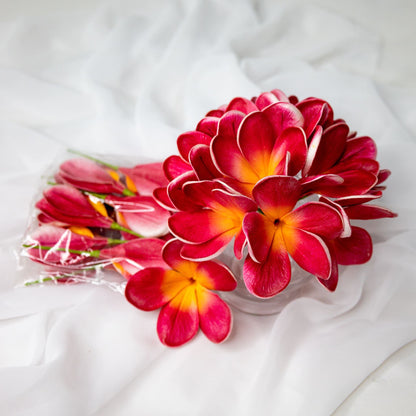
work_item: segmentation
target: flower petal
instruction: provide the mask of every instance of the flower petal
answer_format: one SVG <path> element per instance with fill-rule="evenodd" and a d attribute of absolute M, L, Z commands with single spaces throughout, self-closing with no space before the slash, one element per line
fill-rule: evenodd
<path fill-rule="evenodd" d="M 165 262 L 173 269 L 179 272 L 184 276 L 188 278 L 193 278 L 197 267 L 197 263 L 184 259 L 181 255 L 181 251 L 184 244 L 177 239 L 173 239 L 168 241 L 165 245 L 162 250 L 162 256 Z"/>
<path fill-rule="evenodd" d="M 253 189 L 253 197 L 263 212 L 273 221 L 280 218 L 285 214 L 292 210 L 299 198 L 301 187 L 297 179 L 293 177 L 283 176 L 269 176 L 259 181 Z"/>
<path fill-rule="evenodd" d="M 258 179 L 258 178 L 251 167 L 249 162 L 244 158 L 237 143 L 237 130 L 243 118 L 242 113 L 236 112 L 226 113 L 222 119 L 220 120 L 218 134 L 212 141 L 211 145 L 211 149 L 213 160 L 218 169 L 224 174 L 234 178 L 242 182 L 250 182 L 255 183 Z"/>
<path fill-rule="evenodd" d="M 228 291 L 233 291 L 236 287 L 237 283 L 233 275 L 229 269 L 223 264 L 218 262 L 212 261 L 205 261 L 198 264 L 196 271 L 194 275 L 194 279 L 200 284 L 207 289 L 211 290 Z"/>
<path fill-rule="evenodd" d="M 274 103 L 279 102 L 279 100 L 276 95 L 271 92 L 266 92 L 261 94 L 256 98 L 255 103 L 258 109 L 262 110 L 263 109 Z"/>
<path fill-rule="evenodd" d="M 372 241 L 371 237 L 367 231 L 361 228 L 352 225 L 352 233 L 350 237 L 346 238 L 339 238 L 333 241 L 334 251 L 336 254 L 336 258 L 339 264 L 345 265 L 360 264 L 366 263 L 372 257 Z"/>
<path fill-rule="evenodd" d="M 329 251 L 323 240 L 319 237 L 307 231 L 289 227 L 285 225 L 283 228 L 282 233 L 287 250 L 298 265 L 310 273 L 322 279 L 328 279 L 331 274 L 331 260 Z"/>
<path fill-rule="evenodd" d="M 87 159 L 71 159 L 64 162 L 60 165 L 58 175 L 63 181 L 83 190 L 100 193 L 122 193 L 124 188 L 122 184 L 114 179 L 107 171 L 106 169 Z"/>
<path fill-rule="evenodd" d="M 304 196 L 308 195 L 312 193 L 320 193 L 325 194 L 326 190 L 336 188 L 345 181 L 339 175 L 331 174 L 324 174 L 322 175 L 316 175 L 300 179 L 301 187 L 301 194 Z"/>
<path fill-rule="evenodd" d="M 189 162 L 189 153 L 193 146 L 198 144 L 202 144 L 209 145 L 212 139 L 213 138 L 204 133 L 197 131 L 192 131 L 181 134 L 178 138 L 177 141 L 177 146 L 180 154 L 184 161 Z"/>
<path fill-rule="evenodd" d="M 167 226 L 170 215 L 169 211 L 163 208 L 154 200 L 152 196 L 139 196 L 127 197 L 121 198 L 123 197 L 108 196 L 106 199 L 106 203 L 114 207 L 120 223 L 139 234 L 145 237 L 155 237 L 165 234 L 168 230 Z"/>
<path fill-rule="evenodd" d="M 251 101 L 245 98 L 240 97 L 236 97 L 229 103 L 226 109 L 226 113 L 232 110 L 235 110 L 241 112 L 245 114 L 248 114 L 255 111 L 259 111 L 255 104 Z"/>
<path fill-rule="evenodd" d="M 290 282 L 291 274 L 291 267 L 289 257 L 284 249 L 277 252 L 273 252 L 263 263 L 259 263 L 252 260 L 250 256 L 247 257 L 244 263 L 243 273 L 244 281 L 248 291 L 254 295 L 261 298 L 268 298 L 273 296 L 285 289 Z"/>
<path fill-rule="evenodd" d="M 202 119 L 199 122 L 196 128 L 196 130 L 206 134 L 211 137 L 214 137 L 217 133 L 218 126 L 219 122 L 219 116 L 213 117 L 215 116 L 207 116 Z"/>
<path fill-rule="evenodd" d="M 167 187 L 159 187 L 161 188 L 156 188 L 153 192 L 153 197 L 155 200 L 161 207 L 171 211 L 176 211 L 177 209 L 173 204 L 168 195 L 167 191 Z"/>
<path fill-rule="evenodd" d="M 366 194 L 360 195 L 348 196 L 334 200 L 334 202 L 338 204 L 343 207 L 347 207 L 349 206 L 363 204 L 367 202 L 372 201 L 375 199 L 379 199 L 382 195 L 382 192 L 377 192 L 373 194 Z"/>
<path fill-rule="evenodd" d="M 330 252 L 331 258 L 331 274 L 329 278 L 327 279 L 322 279 L 318 277 L 318 281 L 331 292 L 335 291 L 336 288 L 338 284 L 339 276 L 338 264 L 335 252 L 333 246 L 332 242 L 328 242 L 327 246 Z"/>
<path fill-rule="evenodd" d="M 166 176 L 169 181 L 170 181 L 181 175 L 186 172 L 190 171 L 192 169 L 189 163 L 185 162 L 182 158 L 176 155 L 172 155 L 165 160 L 163 164 L 163 169 Z"/>
<path fill-rule="evenodd" d="M 238 144 L 244 157 L 250 164 L 253 170 L 257 173 L 258 177 L 263 177 L 268 175 L 268 171 L 270 159 L 270 155 L 272 151 L 276 137 L 272 126 L 265 115 L 259 111 L 248 114 L 241 124 L 238 135 Z"/>
<path fill-rule="evenodd" d="M 199 180 L 207 180 L 217 178 L 223 176 L 221 174 L 213 163 L 209 146 L 200 144 L 193 147 L 189 153 L 189 159 L 190 163 L 196 174 Z"/>
<path fill-rule="evenodd" d="M 188 182 L 197 180 L 196 174 L 192 171 L 184 173 L 171 181 L 167 188 L 167 193 L 170 200 L 175 207 L 180 210 L 184 211 L 196 209 L 199 207 L 183 193 L 183 185 Z"/>
<path fill-rule="evenodd" d="M 270 159 L 270 163 L 269 170 L 270 174 L 283 174 L 285 169 L 283 164 L 281 162 L 286 158 L 286 154 L 290 153 L 288 168 L 288 175 L 293 176 L 297 174 L 303 167 L 305 163 L 307 151 L 306 137 L 302 129 L 298 127 L 289 127 L 283 131 L 281 135 L 277 139 L 274 145 Z"/>
<path fill-rule="evenodd" d="M 170 231 L 176 236 L 182 240 L 189 243 L 204 243 L 229 230 L 234 228 L 234 222 L 226 216 L 220 215 L 210 210 L 198 210 L 200 211 L 179 212 L 175 213 L 170 217 L 168 222 Z"/>
<path fill-rule="evenodd" d="M 195 290 L 191 287 L 183 290 L 166 305 L 162 309 L 158 317 L 157 328 L 158 336 L 162 343 L 168 346 L 180 346 L 192 339 L 197 334 L 199 326 L 199 316 Z"/>
<path fill-rule="evenodd" d="M 159 162 L 154 163 L 150 163 L 137 165 L 132 168 L 120 167 L 119 170 L 129 178 L 133 182 L 136 189 L 138 193 L 142 195 L 151 196 L 155 188 L 165 186 L 169 183 L 165 176 L 163 169 L 163 164 Z"/>
<path fill-rule="evenodd" d="M 243 221 L 243 231 L 247 238 L 248 249 L 251 257 L 256 261 L 260 263 L 265 261 L 268 256 L 276 232 L 276 228 L 273 224 L 267 217 L 256 212 L 251 212 L 246 214 Z"/>
<path fill-rule="evenodd" d="M 234 244 L 234 254 L 237 259 L 242 259 L 244 249 L 247 243 L 246 236 L 242 229 L 236 234 Z"/>
<path fill-rule="evenodd" d="M 375 160 L 367 158 L 351 158 L 344 161 L 339 162 L 331 168 L 328 172 L 336 174 L 352 170 L 363 170 L 371 173 L 377 176 L 379 171 L 379 163 Z"/>
<path fill-rule="evenodd" d="M 377 153 L 377 149 L 375 141 L 371 137 L 365 136 L 363 137 L 355 137 L 347 141 L 345 149 L 342 160 L 346 160 L 350 158 L 365 158 L 376 159 Z"/>
<path fill-rule="evenodd" d="M 181 251 L 181 254 L 183 258 L 196 261 L 210 260 L 218 255 L 225 250 L 226 247 L 233 238 L 235 233 L 234 231 L 228 231 L 221 234 L 214 237 L 214 238 L 203 243 L 193 244 L 187 244 L 185 243 Z"/>
<path fill-rule="evenodd" d="M 333 239 L 341 235 L 344 229 L 344 225 L 341 214 L 334 208 L 321 202 L 310 202 L 302 205 L 295 210 L 285 215 L 281 220 L 284 224 L 294 228 L 298 228 L 329 239 Z"/>
<path fill-rule="evenodd" d="M 196 293 L 198 306 L 199 318 L 199 324 L 202 331 L 211 342 L 218 343 L 223 342 L 228 336 L 230 334 L 232 326 L 232 317 L 231 312 L 227 304 L 217 295 L 201 287 Z"/>
<path fill-rule="evenodd" d="M 299 102 L 296 106 L 301 112 L 304 118 L 304 128 L 307 139 L 316 128 L 318 124 L 323 122 L 332 114 L 332 110 L 328 103 L 320 99 L 315 98 L 311 98 Z"/>
<path fill-rule="evenodd" d="M 330 127 L 324 131 L 320 139 L 312 162 L 307 173 L 309 175 L 314 175 L 326 172 L 329 169 L 339 160 L 345 148 L 349 129 L 345 123 L 340 123 Z"/>
<path fill-rule="evenodd" d="M 304 119 L 301 112 L 292 104 L 285 102 L 280 101 L 265 108 L 262 112 L 268 119 L 274 130 L 274 136 L 277 137 L 287 128 L 293 126 L 299 127 L 303 127 Z"/>
<path fill-rule="evenodd" d="M 146 311 L 154 310 L 159 308 L 164 305 L 179 294 L 183 289 L 189 286 L 190 282 L 188 278 L 173 270 L 168 270 L 158 267 L 151 267 L 139 271 L 128 280 L 125 291 L 126 299 L 137 308 Z"/>
<path fill-rule="evenodd" d="M 365 220 L 385 218 L 392 218 L 397 217 L 397 214 L 386 208 L 374 205 L 356 205 L 350 206 L 345 208 L 346 213 L 350 219 Z"/>
<path fill-rule="evenodd" d="M 349 237 L 351 234 L 351 227 L 349 219 L 345 211 L 340 204 L 325 197 L 321 197 L 318 202 L 322 202 L 332 207 L 337 210 L 337 211 L 340 215 L 342 219 L 343 225 L 343 232 L 338 236 L 342 238 Z"/>

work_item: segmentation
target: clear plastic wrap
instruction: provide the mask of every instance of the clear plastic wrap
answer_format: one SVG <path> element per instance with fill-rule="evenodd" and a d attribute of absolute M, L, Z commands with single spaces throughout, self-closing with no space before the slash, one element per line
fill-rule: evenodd
<path fill-rule="evenodd" d="M 32 210 L 21 244 L 16 251 L 18 262 L 19 275 L 18 286 L 41 284 L 52 282 L 56 284 L 86 282 L 94 284 L 104 284 L 117 291 L 123 292 L 126 278 L 150 264 L 156 265 L 161 261 L 161 250 L 168 235 L 167 220 L 170 215 L 169 211 L 159 206 L 152 196 L 154 190 L 167 184 L 161 163 L 147 161 L 141 164 L 136 164 L 124 157 L 105 156 L 101 155 L 87 156 L 72 151 L 65 154 L 49 168 L 41 178 L 41 184 L 33 199 Z"/>

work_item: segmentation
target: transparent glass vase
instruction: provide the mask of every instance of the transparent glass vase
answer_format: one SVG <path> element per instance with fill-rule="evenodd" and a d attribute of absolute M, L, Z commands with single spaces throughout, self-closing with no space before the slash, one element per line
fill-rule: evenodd
<path fill-rule="evenodd" d="M 270 298 L 260 298 L 250 293 L 246 287 L 243 278 L 243 268 L 245 256 L 240 260 L 236 259 L 232 251 L 228 246 L 227 249 L 218 259 L 230 268 L 237 280 L 237 288 L 231 292 L 222 292 L 221 297 L 230 305 L 246 313 L 258 315 L 270 315 L 280 313 L 284 307 L 294 300 L 307 295 L 315 285 L 315 278 L 299 266 L 291 258 L 292 273 L 291 280 L 288 286 L 281 292 Z"/>

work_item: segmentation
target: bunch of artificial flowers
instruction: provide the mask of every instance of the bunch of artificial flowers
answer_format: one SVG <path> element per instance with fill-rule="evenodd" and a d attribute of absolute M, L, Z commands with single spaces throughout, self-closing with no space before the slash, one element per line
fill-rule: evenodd
<path fill-rule="evenodd" d="M 230 334 L 232 321 L 231 310 L 215 291 L 233 291 L 236 287 L 236 280 L 227 266 L 215 259 L 231 244 L 236 259 L 244 259 L 243 278 L 247 290 L 256 297 L 269 298 L 284 290 L 291 280 L 291 259 L 316 278 L 328 290 L 335 291 L 338 281 L 338 265 L 363 264 L 372 256 L 372 239 L 365 229 L 352 224 L 352 220 L 365 220 L 397 216 L 389 210 L 374 204 L 385 188 L 382 184 L 391 173 L 381 168 L 376 159 L 376 145 L 372 138 L 351 132 L 344 120 L 335 118 L 330 104 L 320 98 L 309 98 L 299 101 L 295 96 L 287 97 L 281 90 L 272 90 L 252 99 L 234 98 L 230 103 L 208 113 L 197 125 L 195 130 L 181 134 L 177 140 L 179 154 L 168 157 L 163 164 L 140 165 L 133 168 L 121 168 L 86 159 L 64 161 L 55 177 L 56 184 L 45 190 L 43 198 L 37 203 L 39 227 L 25 239 L 26 253 L 31 259 L 41 263 L 57 278 L 65 280 L 81 274 L 87 275 L 97 268 L 113 268 L 127 278 L 125 294 L 128 301 L 141 310 L 161 309 L 157 325 L 159 339 L 168 346 L 181 345 L 194 337 L 200 328 L 212 342 L 221 342 Z"/>

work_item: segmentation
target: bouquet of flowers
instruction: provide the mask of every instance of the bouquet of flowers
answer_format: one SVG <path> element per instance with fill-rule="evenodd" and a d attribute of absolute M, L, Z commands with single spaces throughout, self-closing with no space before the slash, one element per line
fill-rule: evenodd
<path fill-rule="evenodd" d="M 338 265 L 363 264 L 372 256 L 372 239 L 365 229 L 352 224 L 353 220 L 366 220 L 397 216 L 392 211 L 372 203 L 381 197 L 390 171 L 381 169 L 376 159 L 376 144 L 372 138 L 353 133 L 343 119 L 335 119 L 330 103 L 318 98 L 308 98 L 300 101 L 294 96 L 288 97 L 278 89 L 250 99 L 237 97 L 227 104 L 209 112 L 198 123 L 195 130 L 181 134 L 177 139 L 178 155 L 172 155 L 162 163 L 140 165 L 130 168 L 113 166 L 92 158 L 73 159 L 63 162 L 55 176 L 55 183 L 45 190 L 42 199 L 36 203 L 38 227 L 27 235 L 23 252 L 33 260 L 44 265 L 49 279 L 60 281 L 87 279 L 99 270 L 115 269 L 126 278 L 125 295 L 128 301 L 141 310 L 160 310 L 157 326 L 160 341 L 169 346 L 181 345 L 194 337 L 199 329 L 213 342 L 223 342 L 231 332 L 232 317 L 230 308 L 216 292 L 236 289 L 236 280 L 230 269 L 216 258 L 228 247 L 232 247 L 235 258 L 244 261 L 242 277 L 248 291 L 258 298 L 271 298 L 284 290 L 290 282 L 293 262 L 312 275 L 329 291 L 336 290 L 339 276 Z"/>

